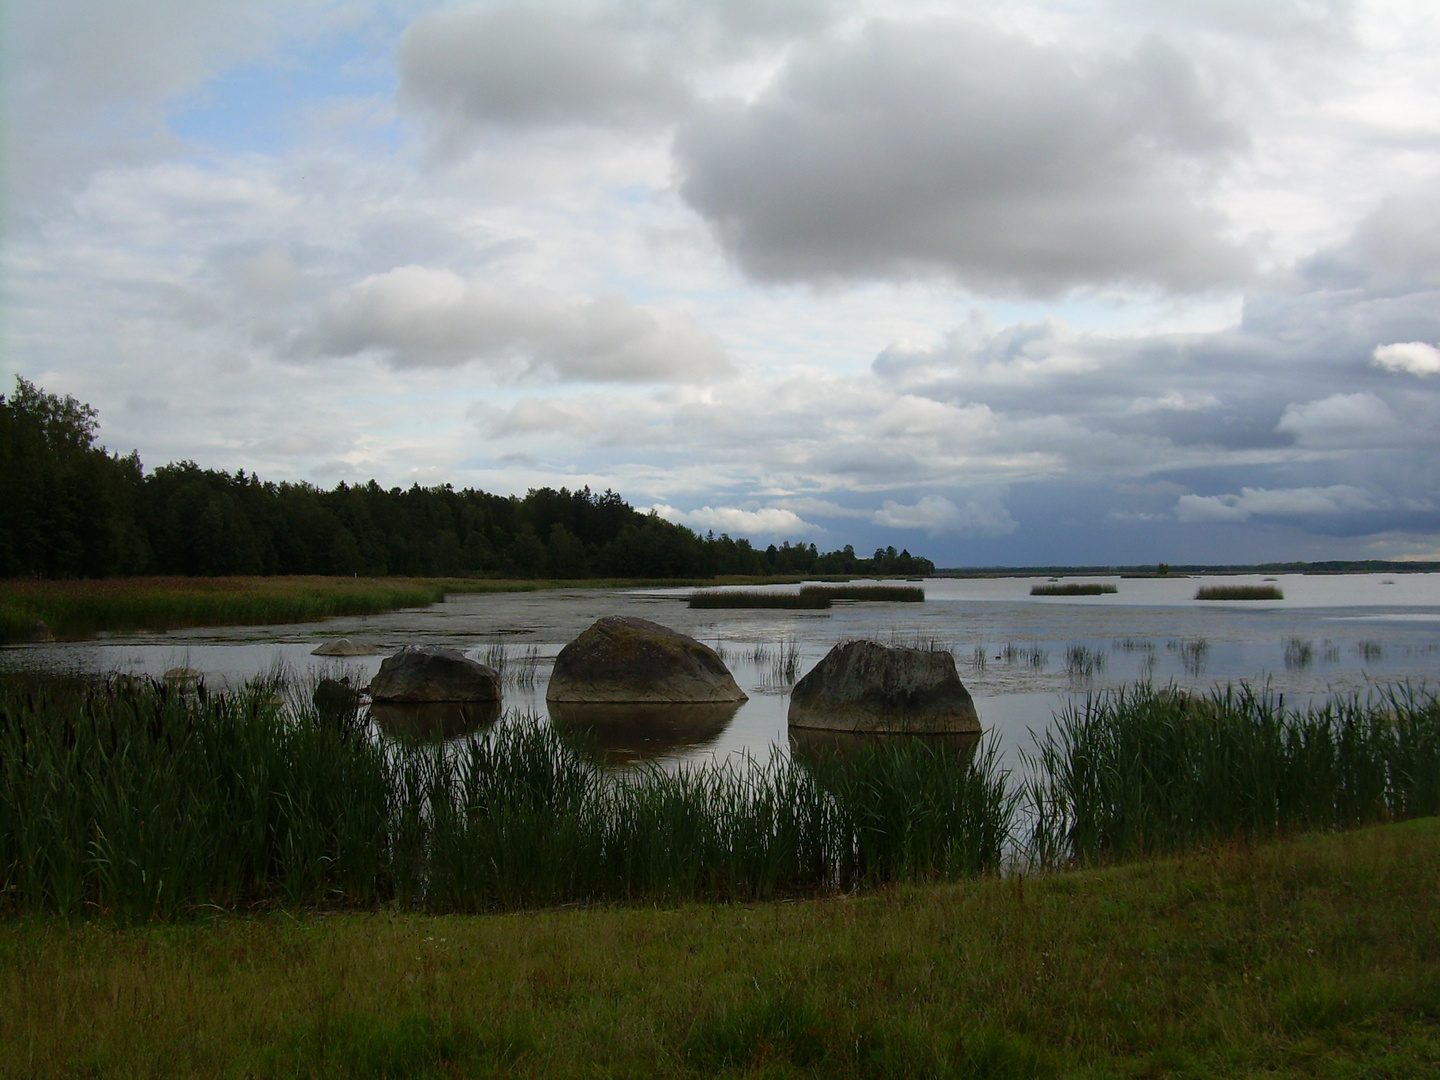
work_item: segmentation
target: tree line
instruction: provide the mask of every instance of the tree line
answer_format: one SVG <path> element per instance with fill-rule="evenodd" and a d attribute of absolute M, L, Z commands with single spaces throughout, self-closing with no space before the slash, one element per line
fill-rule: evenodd
<path fill-rule="evenodd" d="M 307 483 L 267 482 L 250 473 L 206 469 L 186 460 L 146 472 L 137 454 L 115 455 L 96 443 L 98 412 L 72 397 L 48 394 L 19 376 L 12 396 L 0 395 L 0 576 L 44 578 L 100 577 L 147 574 L 208 575 L 310 574 L 551 578 L 624 577 L 679 578 L 737 574 L 928 574 L 934 563 L 891 546 L 863 559 L 851 547 L 824 553 L 804 542 L 757 548 L 744 538 L 703 534 L 632 508 L 614 491 L 531 489 L 523 498 L 446 485 L 383 488 L 373 480 L 363 486 L 340 483 L 328 491 Z"/>

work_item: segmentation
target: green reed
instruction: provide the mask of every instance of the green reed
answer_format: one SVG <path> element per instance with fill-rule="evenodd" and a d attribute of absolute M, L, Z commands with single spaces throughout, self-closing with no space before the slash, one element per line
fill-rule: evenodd
<path fill-rule="evenodd" d="M 831 599 L 828 595 L 807 590 L 796 593 L 775 592 L 754 590 L 731 590 L 727 591 L 696 591 L 689 596 L 688 605 L 691 609 L 825 609 L 831 607 Z"/>
<path fill-rule="evenodd" d="M 1088 596 L 1110 594 L 1115 594 L 1118 590 L 1116 585 L 1104 583 L 1063 583 L 1061 584 L 1033 585 L 1030 591 L 1030 595 L 1037 596 Z"/>
<path fill-rule="evenodd" d="M 812 769 L 786 759 L 616 774 L 595 768 L 567 750 L 552 728 L 533 719 L 510 717 L 485 736 L 455 743 L 381 742 L 366 726 L 304 706 L 278 707 L 273 684 L 259 680 L 234 695 L 182 690 L 157 682 L 113 678 L 103 683 L 31 677 L 0 682 L 0 911 L 144 919 L 263 906 L 361 908 L 387 903 L 434 911 L 476 911 L 607 900 L 740 899 L 822 894 L 857 885 L 974 873 L 998 868 L 1013 809 L 992 753 L 975 765 L 919 746 L 880 748 L 853 762 Z"/>
<path fill-rule="evenodd" d="M 1260 600 L 1284 600 L 1283 592 L 1277 587 L 1272 585 L 1218 585 L 1214 586 L 1200 586 L 1193 599 L 1210 601 L 1223 600 L 1253 601 Z"/>
<path fill-rule="evenodd" d="M 1286 710 L 1282 695 L 1242 687 L 1217 690 L 1207 697 L 1143 685 L 1094 695 L 1066 709 L 1038 745 L 1027 784 L 1033 854 L 1042 862 L 1118 860 L 1239 837 L 1264 838 L 1305 829 L 1336 829 L 1440 813 L 1440 703 L 1432 693 L 1401 686 L 1374 690 L 1369 697 L 1336 697 L 1321 705 Z"/>

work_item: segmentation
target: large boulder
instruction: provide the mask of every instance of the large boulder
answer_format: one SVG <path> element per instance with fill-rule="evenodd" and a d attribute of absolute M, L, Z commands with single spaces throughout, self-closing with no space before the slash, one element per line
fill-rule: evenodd
<path fill-rule="evenodd" d="M 495 701 L 501 699 L 501 678 L 495 670 L 466 657 L 457 650 L 437 645 L 404 648 L 383 661 L 368 690 L 374 702 L 472 702 Z"/>
<path fill-rule="evenodd" d="M 652 702 L 656 703 L 737 702 L 747 699 L 716 652 L 699 641 L 657 623 L 634 617 L 611 616 L 600 619 L 562 650 L 556 659 L 547 694 L 548 702 Z"/>
<path fill-rule="evenodd" d="M 940 734 L 980 733 L 980 725 L 972 699 L 960 680 L 950 652 L 884 646 L 870 641 L 853 641 L 837 645 L 792 689 L 788 720 L 791 727 L 871 733 Z"/>

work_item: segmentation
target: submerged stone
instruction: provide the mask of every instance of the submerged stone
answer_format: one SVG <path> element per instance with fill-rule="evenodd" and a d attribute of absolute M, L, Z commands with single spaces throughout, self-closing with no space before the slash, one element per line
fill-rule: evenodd
<path fill-rule="evenodd" d="M 748 699 L 716 652 L 699 641 L 667 627 L 638 617 L 608 616 L 597 621 L 562 650 L 556 659 L 547 694 L 548 702 L 740 702 Z"/>
<path fill-rule="evenodd" d="M 979 733 L 981 729 L 973 701 L 960 679 L 950 652 L 884 646 L 872 641 L 853 641 L 836 645 L 792 690 L 788 716 L 789 726 L 851 732 L 925 734 Z"/>
<path fill-rule="evenodd" d="M 322 656 L 347 657 L 377 655 L 379 650 L 370 645 L 342 637 L 333 641 L 324 643 L 312 650 L 312 655 Z"/>
<path fill-rule="evenodd" d="M 501 697 L 501 679 L 495 670 L 466 657 L 455 649 L 437 645 L 405 648 L 385 659 L 370 684 L 369 693 L 374 702 L 471 702 L 498 701 Z"/>

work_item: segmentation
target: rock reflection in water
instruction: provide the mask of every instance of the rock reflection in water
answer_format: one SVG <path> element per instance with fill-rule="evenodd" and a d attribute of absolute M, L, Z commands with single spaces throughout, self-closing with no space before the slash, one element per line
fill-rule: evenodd
<path fill-rule="evenodd" d="M 619 765 L 630 764 L 682 751 L 698 750 L 717 740 L 726 730 L 742 703 L 737 701 L 701 703 L 575 703 L 549 702 L 548 707 L 554 727 L 570 745 L 604 764 Z"/>
<path fill-rule="evenodd" d="M 790 727 L 789 735 L 792 758 L 808 767 L 823 765 L 832 762 L 854 760 L 867 750 L 888 745 L 921 743 L 953 756 L 958 766 L 967 766 L 972 762 L 981 737 L 979 733 L 920 734 L 900 733 L 856 733 L 813 728 Z"/>
<path fill-rule="evenodd" d="M 501 714 L 501 703 L 497 701 L 481 702 L 371 703 L 370 715 L 384 734 L 392 738 L 431 741 L 445 741 L 469 734 L 493 724 Z"/>

